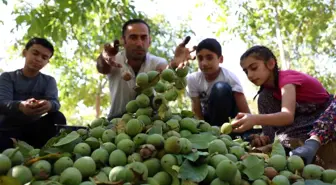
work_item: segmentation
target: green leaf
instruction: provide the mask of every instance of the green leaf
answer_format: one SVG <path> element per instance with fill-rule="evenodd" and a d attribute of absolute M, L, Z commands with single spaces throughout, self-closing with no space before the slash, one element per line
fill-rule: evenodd
<path fill-rule="evenodd" d="M 187 137 L 187 139 L 189 139 L 192 144 L 192 147 L 198 149 L 207 149 L 208 147 L 208 143 L 209 143 L 215 139 L 216 139 L 216 137 L 210 133 L 206 132 L 205 133 L 195 134 L 193 134 Z"/>
<path fill-rule="evenodd" d="M 286 157 L 286 153 L 284 148 L 280 142 L 280 140 L 276 137 L 274 140 L 274 141 L 272 145 L 272 149 L 271 156 L 276 155 L 281 155 L 285 157 Z"/>
<path fill-rule="evenodd" d="M 250 155 L 243 160 L 243 165 L 245 166 L 245 170 L 244 168 L 243 173 L 247 175 L 250 181 L 251 180 L 255 180 L 260 178 L 264 173 L 264 161 L 259 158 L 258 157 L 253 155 Z"/>
<path fill-rule="evenodd" d="M 21 15 L 17 17 L 16 16 L 15 22 L 16 20 L 16 24 L 20 25 L 21 24 L 24 22 L 26 22 L 29 18 L 29 16 L 27 15 Z"/>
<path fill-rule="evenodd" d="M 59 148 L 48 148 L 44 150 L 43 153 L 46 154 L 50 154 L 63 153 L 63 150 Z"/>
<path fill-rule="evenodd" d="M 208 156 L 209 154 L 210 153 L 206 152 L 197 151 L 199 156 Z"/>
<path fill-rule="evenodd" d="M 35 149 L 32 146 L 25 142 L 20 140 L 17 140 L 12 138 L 14 145 L 17 150 L 21 152 L 21 153 L 25 159 L 31 158 L 33 156 L 30 153 L 30 152 Z"/>
<path fill-rule="evenodd" d="M 7 5 L 8 4 L 7 0 L 2 0 L 3 4 Z"/>
<path fill-rule="evenodd" d="M 41 148 L 39 155 L 42 156 L 46 154 L 46 152 L 44 152 L 50 148 L 61 139 L 65 137 L 66 137 L 67 133 L 65 131 L 61 131 L 63 132 L 60 132 L 58 136 L 53 137 L 49 139 L 45 145 Z"/>
<path fill-rule="evenodd" d="M 194 151 L 192 152 L 187 155 L 183 155 L 183 157 L 193 162 L 197 161 L 198 160 L 200 156 L 208 156 L 209 154 L 208 152 Z"/>
<path fill-rule="evenodd" d="M 188 161 L 190 160 L 185 160 L 181 166 L 179 170 L 179 177 L 183 180 L 190 180 L 195 182 L 199 182 L 203 181 L 206 177 L 208 173 L 208 165 L 206 164 L 198 165 L 200 166 L 193 165 Z"/>
<path fill-rule="evenodd" d="M 40 150 L 41 149 L 34 149 L 30 151 L 29 154 L 31 157 L 35 157 L 39 156 Z"/>
<path fill-rule="evenodd" d="M 179 154 L 177 155 L 175 155 L 175 156 L 177 160 L 177 164 L 180 165 L 183 163 L 183 156 Z"/>
<path fill-rule="evenodd" d="M 78 139 L 81 136 L 75 131 L 73 131 L 65 137 L 61 139 L 55 144 L 52 146 L 59 147 L 57 146 L 62 146 L 70 143 Z"/>
<path fill-rule="evenodd" d="M 183 155 L 183 157 L 193 162 L 195 162 L 199 157 L 199 153 L 197 152 L 192 152 L 187 155 Z"/>

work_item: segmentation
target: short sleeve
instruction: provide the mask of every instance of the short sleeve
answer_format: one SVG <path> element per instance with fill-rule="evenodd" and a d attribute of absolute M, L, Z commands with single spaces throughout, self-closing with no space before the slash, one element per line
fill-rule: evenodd
<path fill-rule="evenodd" d="M 288 84 L 293 84 L 299 86 L 301 86 L 303 83 L 305 79 L 305 77 L 304 75 L 300 73 L 297 73 L 294 71 L 287 70 L 289 71 L 280 71 L 279 74 L 279 88 L 281 88 Z"/>
<path fill-rule="evenodd" d="M 197 83 L 196 74 L 194 73 L 187 75 L 187 90 L 186 88 L 188 96 L 192 98 L 194 97 L 198 97 L 199 95 L 199 93 L 197 89 Z"/>
<path fill-rule="evenodd" d="M 232 89 L 232 91 L 238 92 L 240 93 L 244 93 L 243 90 L 241 83 L 238 77 L 233 73 L 229 71 L 227 71 L 227 74 L 229 75 L 225 75 L 228 79 L 228 83 L 229 83 Z"/>

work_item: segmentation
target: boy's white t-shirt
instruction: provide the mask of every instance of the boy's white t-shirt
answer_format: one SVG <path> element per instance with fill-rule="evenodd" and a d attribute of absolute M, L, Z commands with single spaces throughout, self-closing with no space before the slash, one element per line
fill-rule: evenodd
<path fill-rule="evenodd" d="M 111 73 L 106 76 L 108 76 L 110 93 L 110 100 L 111 106 L 108 118 L 109 117 L 121 116 L 126 110 L 126 104 L 130 101 L 136 99 L 136 92 L 134 88 L 136 84 L 136 79 L 135 74 L 132 68 L 127 64 L 127 60 L 126 56 L 125 51 L 120 51 L 116 56 L 116 62 L 122 64 L 123 68 L 114 68 Z M 155 56 L 149 53 L 147 53 L 145 62 L 142 65 L 138 73 L 151 71 L 156 70 L 159 65 L 164 64 L 168 64 L 167 60 L 163 58 Z M 128 70 L 133 75 L 130 81 L 126 81 L 122 78 L 122 74 L 124 70 Z"/>
<path fill-rule="evenodd" d="M 222 67 L 219 68 L 221 68 L 221 72 L 215 80 L 211 82 L 207 82 L 205 78 L 203 73 L 200 71 L 194 72 L 188 75 L 187 78 L 187 90 L 188 96 L 192 97 L 191 98 L 195 97 L 199 97 L 201 102 L 201 106 L 203 111 L 207 108 L 207 104 L 210 93 L 212 88 L 215 83 L 220 82 L 228 83 L 231 87 L 233 92 L 238 92 L 243 93 L 243 89 L 241 85 L 240 81 L 236 75 L 230 71 Z"/>

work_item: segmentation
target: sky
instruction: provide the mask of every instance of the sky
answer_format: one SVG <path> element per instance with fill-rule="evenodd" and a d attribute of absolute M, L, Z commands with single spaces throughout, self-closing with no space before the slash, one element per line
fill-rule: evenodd
<path fill-rule="evenodd" d="M 157 2 L 153 2 L 152 0 L 135 0 L 134 4 L 137 9 L 146 13 L 150 17 L 154 16 L 157 14 L 163 14 L 169 22 L 170 21 L 173 25 L 179 25 L 180 22 L 188 18 L 192 18 L 188 23 L 188 25 L 195 33 L 188 45 L 189 46 L 197 45 L 197 43 L 206 38 L 210 37 L 215 38 L 222 43 L 225 40 L 232 40 L 222 45 L 222 51 L 224 58 L 223 66 L 236 74 L 241 81 L 245 91 L 246 97 L 251 98 L 256 92 L 251 83 L 247 80 L 246 76 L 241 69 L 239 63 L 239 57 L 248 47 L 240 40 L 229 35 L 223 35 L 216 37 L 214 33 L 221 25 L 209 23 L 206 18 L 211 12 L 218 11 L 212 1 L 208 0 L 168 0 L 170 1 L 157 0 Z M 4 24 L 0 25 L 0 68 L 6 71 L 14 70 L 23 67 L 24 61 L 19 53 L 13 54 L 9 53 L 8 49 L 15 43 L 15 39 L 19 38 L 23 35 L 25 30 L 21 30 L 15 34 L 10 33 L 10 30 L 15 27 L 15 23 L 14 18 L 11 14 L 14 5 L 17 0 L 8 1 L 8 6 L 0 5 L 0 16 Z M 53 73 L 47 65 L 42 71 L 43 72 L 54 76 L 57 75 L 53 70 Z M 42 0 L 30 0 L 31 3 L 37 4 Z M 228 18 L 228 23 L 233 22 L 234 18 Z M 183 41 L 183 38 L 175 38 L 179 41 Z M 197 3 L 198 7 L 196 9 L 195 7 Z"/>

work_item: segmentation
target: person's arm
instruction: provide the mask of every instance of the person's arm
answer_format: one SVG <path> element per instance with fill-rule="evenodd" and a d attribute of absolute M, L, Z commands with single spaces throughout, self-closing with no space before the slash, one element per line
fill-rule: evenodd
<path fill-rule="evenodd" d="M 241 112 L 246 113 L 250 113 L 250 111 L 246 98 L 244 94 L 239 92 L 233 92 L 233 95 L 235 99 L 237 107 L 238 107 L 238 111 Z"/>
<path fill-rule="evenodd" d="M 228 82 L 232 89 L 234 98 L 236 102 L 237 108 L 238 106 L 238 111 L 242 113 L 250 113 L 250 111 L 246 98 L 244 94 L 243 88 L 239 79 L 235 74 L 228 70 L 224 69 L 223 71 L 225 74 L 225 75 L 228 80 Z"/>
<path fill-rule="evenodd" d="M 59 110 L 61 106 L 59 101 L 58 98 L 58 90 L 56 82 L 54 78 L 53 77 L 49 80 L 48 84 L 47 89 L 45 93 L 45 99 L 49 101 L 51 104 L 51 110 L 50 108 L 49 112 L 54 112 Z"/>
<path fill-rule="evenodd" d="M 281 112 L 270 114 L 262 114 L 256 115 L 256 118 L 261 126 L 286 126 L 291 125 L 294 121 L 296 102 L 296 89 L 295 85 L 291 84 L 288 84 L 281 88 L 282 98 L 282 105 Z"/>
<path fill-rule="evenodd" d="M 192 102 L 192 110 L 194 113 L 196 118 L 200 120 L 204 120 L 203 113 L 202 115 L 201 107 L 200 98 L 198 97 L 193 97 L 191 98 Z"/>
<path fill-rule="evenodd" d="M 204 116 L 202 112 L 201 104 L 201 100 L 200 100 L 198 87 L 199 85 L 197 82 L 197 73 L 191 73 L 193 74 L 189 74 L 186 78 L 187 78 L 187 85 L 186 90 L 187 94 L 190 98 L 192 103 L 192 110 L 196 118 L 200 120 L 204 120 Z"/>
<path fill-rule="evenodd" d="M 102 54 L 100 54 L 97 59 L 97 62 L 96 67 L 99 73 L 104 74 L 109 74 L 111 72 L 112 68 L 112 66 L 111 66 L 106 62 L 105 61 L 103 58 Z"/>
<path fill-rule="evenodd" d="M 109 74 L 112 70 L 114 68 L 121 68 L 122 66 L 121 64 L 117 63 L 116 62 L 116 56 L 119 51 L 119 44 L 120 46 L 119 40 L 114 40 L 113 45 L 109 43 L 105 44 L 102 53 L 98 56 L 97 61 L 96 67 L 99 73 L 105 74 Z"/>
<path fill-rule="evenodd" d="M 17 101 L 13 100 L 13 93 L 14 89 L 13 84 L 11 80 L 10 75 L 7 73 L 2 73 L 0 77 L 0 114 L 6 115 L 13 114 L 20 112 L 19 107 L 21 101 Z"/>

